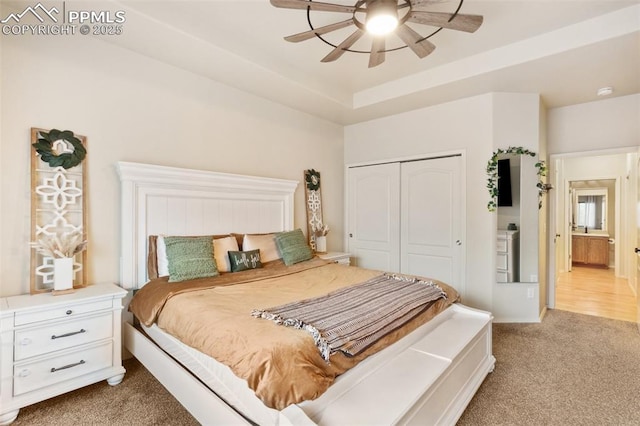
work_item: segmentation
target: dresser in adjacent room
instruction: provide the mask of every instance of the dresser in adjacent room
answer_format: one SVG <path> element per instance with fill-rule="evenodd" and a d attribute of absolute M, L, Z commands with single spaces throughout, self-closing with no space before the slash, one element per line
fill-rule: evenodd
<path fill-rule="evenodd" d="M 496 274 L 496 281 L 500 283 L 515 282 L 519 281 L 518 267 L 519 263 L 518 254 L 519 238 L 519 234 L 517 230 L 497 230 L 497 241 Z"/>

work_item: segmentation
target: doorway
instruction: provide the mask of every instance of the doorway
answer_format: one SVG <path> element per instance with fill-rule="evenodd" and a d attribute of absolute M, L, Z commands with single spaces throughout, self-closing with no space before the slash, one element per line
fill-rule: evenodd
<path fill-rule="evenodd" d="M 552 155 L 550 163 L 551 176 L 555 192 L 549 196 L 550 209 L 549 278 L 548 307 L 586 314 L 627 321 L 636 321 L 638 313 L 634 266 L 632 253 L 635 242 L 636 226 L 636 214 L 638 152 L 634 150 L 610 150 L 601 152 Z M 581 237 L 580 244 L 586 241 L 583 228 L 576 228 L 576 219 L 572 209 L 577 208 L 575 194 L 571 192 L 571 183 L 577 181 L 594 181 L 616 179 L 614 200 L 610 216 L 616 225 L 600 231 L 604 239 L 610 236 L 612 262 L 607 265 L 590 265 L 584 253 L 575 253 L 580 259 L 580 263 L 572 262 L 572 242 L 577 242 L 575 236 Z"/>
<path fill-rule="evenodd" d="M 559 273 L 556 285 L 556 309 L 619 320 L 635 322 L 637 317 L 637 307 L 636 298 L 627 278 L 616 277 L 612 269 L 597 268 L 586 266 L 573 266 L 572 271 Z"/>

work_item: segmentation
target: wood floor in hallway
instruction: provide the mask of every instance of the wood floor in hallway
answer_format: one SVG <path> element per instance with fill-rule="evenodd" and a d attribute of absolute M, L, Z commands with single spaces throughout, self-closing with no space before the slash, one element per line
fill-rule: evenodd
<path fill-rule="evenodd" d="M 556 287 L 556 309 L 626 321 L 637 322 L 637 303 L 636 298 L 629 285 L 627 279 L 616 278 L 613 269 L 604 269 L 573 266 L 572 272 L 566 272 L 559 275 Z"/>

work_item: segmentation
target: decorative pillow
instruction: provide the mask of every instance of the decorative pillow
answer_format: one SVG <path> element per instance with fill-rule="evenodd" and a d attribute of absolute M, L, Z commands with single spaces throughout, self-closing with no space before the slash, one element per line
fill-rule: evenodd
<path fill-rule="evenodd" d="M 167 235 L 149 235 L 149 243 L 147 265 L 147 271 L 150 279 L 154 279 L 160 277 L 169 276 L 168 263 L 164 239 Z M 218 235 L 205 235 L 213 239 L 225 238 L 229 236 L 229 234 L 220 234 Z M 203 237 L 201 236 L 183 236 L 187 238 Z"/>
<path fill-rule="evenodd" d="M 167 256 L 166 246 L 164 236 L 158 234 L 156 242 L 157 264 L 157 272 L 159 277 L 169 276 L 169 264 Z"/>
<path fill-rule="evenodd" d="M 260 258 L 260 249 L 248 251 L 229 251 L 228 254 L 231 266 L 231 271 L 236 272 L 251 269 L 261 268 L 262 264 Z"/>
<path fill-rule="evenodd" d="M 278 233 L 275 238 L 275 242 L 284 262 L 288 266 L 313 258 L 313 253 L 307 242 L 302 230 L 299 228 L 293 231 Z"/>
<path fill-rule="evenodd" d="M 205 236 L 201 237 L 164 237 L 168 262 L 169 276 L 169 282 L 176 282 L 199 278 L 210 277 L 219 275 L 213 255 L 213 240 L 211 236 Z"/>
<path fill-rule="evenodd" d="M 245 234 L 242 245 L 243 251 L 249 251 L 259 249 L 262 262 L 267 262 L 279 259 L 281 257 L 276 246 L 275 239 L 275 234 L 266 234 L 262 235 L 252 234 Z"/>
<path fill-rule="evenodd" d="M 232 271 L 230 260 L 228 253 L 231 251 L 237 251 L 239 250 L 236 238 L 232 236 L 228 237 L 213 240 L 213 249 L 214 257 L 218 272 L 227 272 Z"/>

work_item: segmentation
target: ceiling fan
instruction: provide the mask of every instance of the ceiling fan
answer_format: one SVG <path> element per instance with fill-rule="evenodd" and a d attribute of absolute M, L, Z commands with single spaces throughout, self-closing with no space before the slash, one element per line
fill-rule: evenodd
<path fill-rule="evenodd" d="M 346 52 L 369 53 L 369 68 L 377 66 L 384 62 L 386 52 L 409 47 L 418 57 L 423 58 L 432 53 L 436 46 L 427 39 L 444 28 L 472 33 L 478 29 L 483 21 L 483 16 L 458 13 L 464 0 L 460 0 L 457 8 L 454 13 L 432 12 L 420 9 L 441 0 L 359 0 L 352 6 L 309 0 L 270 0 L 272 5 L 281 8 L 307 10 L 307 19 L 310 30 L 285 37 L 288 42 L 300 42 L 317 37 L 334 49 L 320 61 L 331 62 L 337 60 Z M 351 14 L 351 18 L 314 29 L 310 17 L 311 11 Z M 354 25 L 357 29 L 338 45 L 330 43 L 322 35 Z M 372 45 L 370 51 L 352 50 L 352 46 L 367 32 L 373 37 Z M 393 32 L 402 40 L 404 46 L 388 49 L 386 45 L 386 35 Z M 427 36 L 423 36 L 407 25 L 407 22 L 438 28 Z"/>

